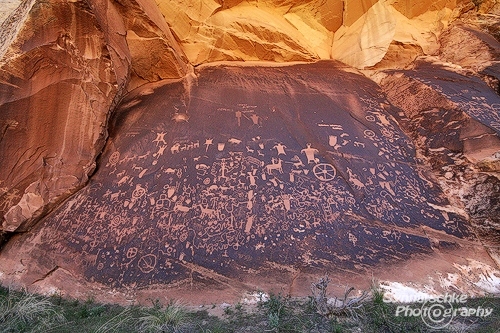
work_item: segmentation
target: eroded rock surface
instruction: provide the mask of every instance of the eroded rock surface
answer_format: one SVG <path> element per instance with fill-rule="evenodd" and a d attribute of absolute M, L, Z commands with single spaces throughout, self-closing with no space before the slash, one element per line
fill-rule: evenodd
<path fill-rule="evenodd" d="M 146 15 L 149 9 L 134 2 L 128 3 L 126 9 L 121 8 L 122 14 L 115 4 L 98 1 L 54 1 L 46 2 L 26 1 L 3 23 L 0 69 L 0 105 L 2 137 L 0 143 L 0 209 L 2 216 L 1 233 L 27 230 L 39 217 L 49 211 L 53 206 L 85 184 L 95 168 L 95 160 L 105 143 L 110 112 L 124 92 L 140 82 L 183 77 L 188 70 L 182 55 L 164 22 L 156 17 Z M 141 35 L 148 37 L 148 47 L 134 43 Z"/>
<path fill-rule="evenodd" d="M 223 300 L 253 289 L 281 288 L 293 294 L 308 294 L 310 283 L 327 271 L 338 284 L 368 287 L 371 276 L 381 279 L 391 292 L 406 282 L 437 293 L 459 290 L 472 294 L 500 292 L 499 252 L 500 76 L 498 40 L 484 32 L 485 17 L 492 20 L 499 7 L 492 1 L 482 2 L 477 15 L 474 4 L 467 1 L 402 2 L 398 1 L 278 1 L 180 2 L 175 0 L 75 1 L 53 0 L 47 2 L 25 1 L 5 20 L 0 33 L 0 117 L 2 132 L 0 142 L 0 243 L 8 239 L 0 255 L 0 282 L 82 297 L 95 292 L 119 301 L 162 295 L 187 297 L 196 302 L 201 289 L 205 299 Z M 279 66 L 275 63 L 293 61 L 314 63 Z M 226 62 L 230 60 L 269 61 L 265 63 Z"/>
<path fill-rule="evenodd" d="M 338 63 L 322 62 L 316 64 L 279 67 L 204 67 L 198 71 L 196 81 L 189 85 L 183 82 L 145 86 L 131 93 L 117 109 L 110 137 L 98 170 L 88 186 L 54 212 L 35 231 L 10 242 L 2 254 L 14 261 L 22 256 L 22 266 L 31 268 L 16 276 L 26 281 L 36 281 L 56 266 L 87 282 L 134 290 L 165 284 L 184 286 L 194 283 L 199 287 L 227 289 L 226 285 L 252 289 L 264 275 L 269 283 L 280 284 L 285 271 L 304 279 L 321 271 L 370 273 L 373 268 L 423 257 L 431 261 L 436 253 L 476 253 L 485 263 L 491 263 L 462 212 L 453 209 L 427 166 L 418 159 L 412 142 L 396 121 L 401 117 L 374 82 Z M 456 258 L 445 262 L 446 269 L 453 270 Z M 19 242 L 27 245 L 28 255 L 15 246 Z M 6 261 L 16 271 L 20 266 Z"/>
<path fill-rule="evenodd" d="M 108 112 L 120 87 L 124 85 L 126 72 L 116 73 L 113 58 L 107 46 L 105 34 L 100 30 L 97 18 L 89 12 L 83 3 L 71 4 L 63 2 L 33 4 L 23 28 L 18 32 L 16 41 L 6 50 L 1 69 L 0 99 L 2 119 L 1 162 L 0 175 L 2 191 L 1 209 L 3 217 L 2 230 L 10 232 L 27 227 L 32 220 L 47 210 L 48 205 L 69 194 L 85 183 L 95 167 L 95 156 L 103 146 L 106 133 Z M 45 32 L 36 35 L 32 31 Z"/>
<path fill-rule="evenodd" d="M 433 54 L 438 48 L 438 36 L 449 23 L 456 17 L 467 2 L 453 0 L 410 2 L 398 1 L 357 0 L 301 1 L 274 0 L 266 1 L 194 1 L 156 0 L 158 6 L 192 64 L 200 64 L 208 62 L 228 60 L 264 60 L 281 62 L 286 61 L 311 61 L 321 59 L 336 59 L 357 68 L 373 66 L 383 59 L 392 44 L 419 48 L 426 54 Z"/>
<path fill-rule="evenodd" d="M 16 2 L 4 1 L 5 17 L 0 35 L 2 76 L 2 166 L 0 177 L 3 232 L 23 231 L 52 207 L 84 184 L 94 169 L 95 160 L 103 146 L 110 111 L 125 92 L 147 83 L 167 79 L 178 79 L 192 72 L 191 66 L 213 61 L 229 60 L 309 61 L 334 58 L 358 68 L 376 65 L 384 58 L 387 63 L 391 53 L 403 54 L 403 62 L 411 61 L 416 55 L 435 53 L 438 35 L 465 5 L 454 1 L 440 1 L 420 6 L 407 6 L 391 1 L 338 1 L 297 3 L 288 1 L 218 3 L 203 1 L 198 5 L 174 1 L 135 0 L 119 1 L 74 1 L 56 0 L 43 3 L 31 0 L 19 2 L 19 8 L 12 10 Z M 46 101 L 45 96 L 57 96 Z M 50 119 L 39 123 L 40 118 Z"/>

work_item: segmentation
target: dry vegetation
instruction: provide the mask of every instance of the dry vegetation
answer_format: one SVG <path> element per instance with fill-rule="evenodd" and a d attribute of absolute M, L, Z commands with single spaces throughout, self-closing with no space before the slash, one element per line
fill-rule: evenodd
<path fill-rule="evenodd" d="M 259 294 L 264 295 L 255 307 L 239 304 L 224 306 L 224 315 L 220 317 L 210 315 L 208 311 L 219 306 L 215 304 L 193 311 L 177 302 L 171 301 L 164 304 L 158 300 L 153 300 L 150 306 L 133 306 L 127 307 L 99 304 L 90 299 L 85 302 L 65 299 L 57 295 L 48 297 L 0 288 L 0 333 L 15 332 L 74 332 L 109 333 L 113 332 L 126 333 L 130 332 L 159 333 L 185 333 L 198 332 L 202 333 L 299 332 L 319 333 L 324 332 L 372 332 L 376 333 L 395 332 L 434 332 L 419 318 L 407 318 L 394 315 L 397 304 L 385 303 L 380 288 L 374 287 L 369 291 L 361 291 L 358 296 L 350 296 L 354 289 L 349 287 L 341 298 L 328 295 L 329 278 L 326 276 L 312 285 L 312 295 L 306 299 L 299 299 L 280 294 Z M 500 324 L 500 299 L 490 297 L 468 300 L 468 306 L 494 307 L 492 316 L 479 320 L 454 320 L 450 326 L 439 332 L 473 332 L 496 333 Z"/>

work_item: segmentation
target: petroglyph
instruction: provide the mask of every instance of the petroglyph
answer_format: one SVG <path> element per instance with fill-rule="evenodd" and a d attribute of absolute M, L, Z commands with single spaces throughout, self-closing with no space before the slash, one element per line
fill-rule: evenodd
<path fill-rule="evenodd" d="M 421 223 L 454 236 L 463 237 L 468 231 L 460 216 L 449 213 L 447 217 L 425 202 L 429 201 L 438 206 L 446 206 L 439 191 L 419 175 L 412 146 L 393 118 L 380 106 L 383 100 L 373 96 L 371 87 L 359 100 L 363 107 L 354 125 L 353 118 L 341 99 L 334 103 L 315 94 L 292 103 L 283 97 L 282 105 L 275 104 L 275 98 L 252 98 L 239 94 L 222 94 L 219 101 L 208 102 L 201 98 L 191 103 L 189 122 L 173 123 L 170 118 L 174 112 L 153 109 L 142 115 L 141 125 L 130 129 L 137 133 L 133 138 L 116 138 L 102 154 L 106 164 L 99 168 L 89 187 L 79 193 L 74 204 L 66 203 L 51 216 L 45 229 L 46 251 L 56 253 L 85 253 L 96 258 L 85 267 L 87 278 L 115 286 L 131 285 L 139 286 L 180 281 L 190 275 L 180 263 L 193 263 L 221 274 L 233 274 L 258 267 L 267 259 L 286 265 L 303 265 L 302 257 L 307 251 L 315 264 L 330 262 L 348 269 L 352 264 L 371 265 L 390 255 L 404 257 L 406 253 L 431 251 L 430 242 L 423 233 L 387 234 L 394 226 L 418 231 Z M 299 112 L 304 124 L 286 123 L 286 112 Z M 202 79 L 196 89 L 211 89 Z M 167 96 L 167 88 L 149 96 Z M 370 250 L 359 249 L 361 244 Z M 338 258 L 352 258 L 347 262 Z"/>
<path fill-rule="evenodd" d="M 280 159 L 273 159 L 271 164 L 266 165 L 266 170 L 268 174 L 272 174 L 272 170 L 276 170 L 281 174 L 283 173 L 282 162 L 282 160 Z"/>
<path fill-rule="evenodd" d="M 334 167 L 330 164 L 325 163 L 322 163 L 315 165 L 313 169 L 313 172 L 316 177 L 317 178 L 322 181 L 329 181 L 334 179 L 336 175 L 336 171 Z"/>
<path fill-rule="evenodd" d="M 318 149 L 312 148 L 310 143 L 308 143 L 306 148 L 302 149 L 301 152 L 305 154 L 307 159 L 307 163 L 317 163 L 318 161 L 319 160 L 315 158 L 315 154 L 319 153 Z"/>
<path fill-rule="evenodd" d="M 156 133 L 157 136 L 152 142 L 156 143 L 156 147 L 157 145 L 158 147 L 161 142 L 163 145 L 167 145 L 167 143 L 165 141 L 164 137 L 166 134 L 166 132 Z"/>

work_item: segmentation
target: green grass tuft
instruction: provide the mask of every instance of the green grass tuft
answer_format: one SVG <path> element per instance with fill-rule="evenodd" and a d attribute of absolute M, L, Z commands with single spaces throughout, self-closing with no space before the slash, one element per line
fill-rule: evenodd
<path fill-rule="evenodd" d="M 44 332 L 50 327 L 65 321 L 65 317 L 59 310 L 56 305 L 53 304 L 49 298 L 39 296 L 23 292 L 6 292 L 8 293 L 0 295 L 0 332 Z"/>
<path fill-rule="evenodd" d="M 0 333 L 36 332 L 53 333 L 169 333 L 261 333 L 265 332 L 286 333 L 296 332 L 307 333 L 347 332 L 394 333 L 420 333 L 435 332 L 424 323 L 420 317 L 411 317 L 395 316 L 397 304 L 384 302 L 383 290 L 375 286 L 370 293 L 371 297 L 365 299 L 355 312 L 349 312 L 322 314 L 314 297 L 304 298 L 294 298 L 280 294 L 272 294 L 262 299 L 257 306 L 249 306 L 238 303 L 226 308 L 225 314 L 221 317 L 210 315 L 208 311 L 214 310 L 218 305 L 208 306 L 205 310 L 189 311 L 184 305 L 171 301 L 166 306 L 155 300 L 152 307 L 134 306 L 123 307 L 118 305 L 100 304 L 91 299 L 84 301 L 66 299 L 60 295 L 46 297 L 0 288 Z M 500 326 L 500 298 L 488 297 L 467 299 L 466 307 L 494 308 L 492 315 L 486 318 L 455 318 L 449 326 L 438 332 L 449 333 L 497 333 Z M 418 303 L 411 306 L 418 307 Z"/>
<path fill-rule="evenodd" d="M 171 302 L 164 308 L 157 304 L 151 309 L 145 311 L 144 315 L 138 318 L 138 327 L 141 332 L 154 333 L 165 333 L 190 332 L 191 325 L 189 323 L 189 315 L 185 308 L 177 302 Z"/>

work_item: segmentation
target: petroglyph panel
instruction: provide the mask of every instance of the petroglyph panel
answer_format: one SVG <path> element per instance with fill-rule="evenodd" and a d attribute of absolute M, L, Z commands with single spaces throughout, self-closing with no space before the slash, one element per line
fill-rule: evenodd
<path fill-rule="evenodd" d="M 447 70 L 441 67 L 421 62 L 415 71 L 404 71 L 405 74 L 427 85 L 437 92 L 441 93 L 447 98 L 458 106 L 461 110 L 474 119 L 496 131 L 500 135 L 500 98 L 496 92 L 492 89 L 488 88 L 486 83 L 478 77 L 470 75 L 467 76 Z M 451 80 L 455 84 L 448 84 Z"/>
<path fill-rule="evenodd" d="M 319 268 L 329 266 L 351 268 L 375 265 L 388 258 L 403 259 L 417 253 L 432 252 L 430 241 L 422 231 L 422 225 L 458 238 L 468 238 L 470 234 L 462 217 L 436 209 L 447 204 L 439 189 L 421 170 L 412 145 L 393 118 L 383 107 L 387 103 L 375 84 L 359 75 L 345 72 L 333 66 L 317 64 L 306 70 L 305 66 L 278 68 L 241 68 L 221 67 L 202 70 L 187 98 L 181 83 L 166 84 L 132 104 L 126 98 L 115 116 L 111 137 L 91 184 L 77 194 L 47 219 L 41 237 L 44 250 L 55 255 L 71 254 L 77 257 L 87 279 L 115 286 L 142 286 L 180 281 L 192 274 L 185 263 L 193 263 L 229 277 L 235 277 L 270 262 Z"/>

